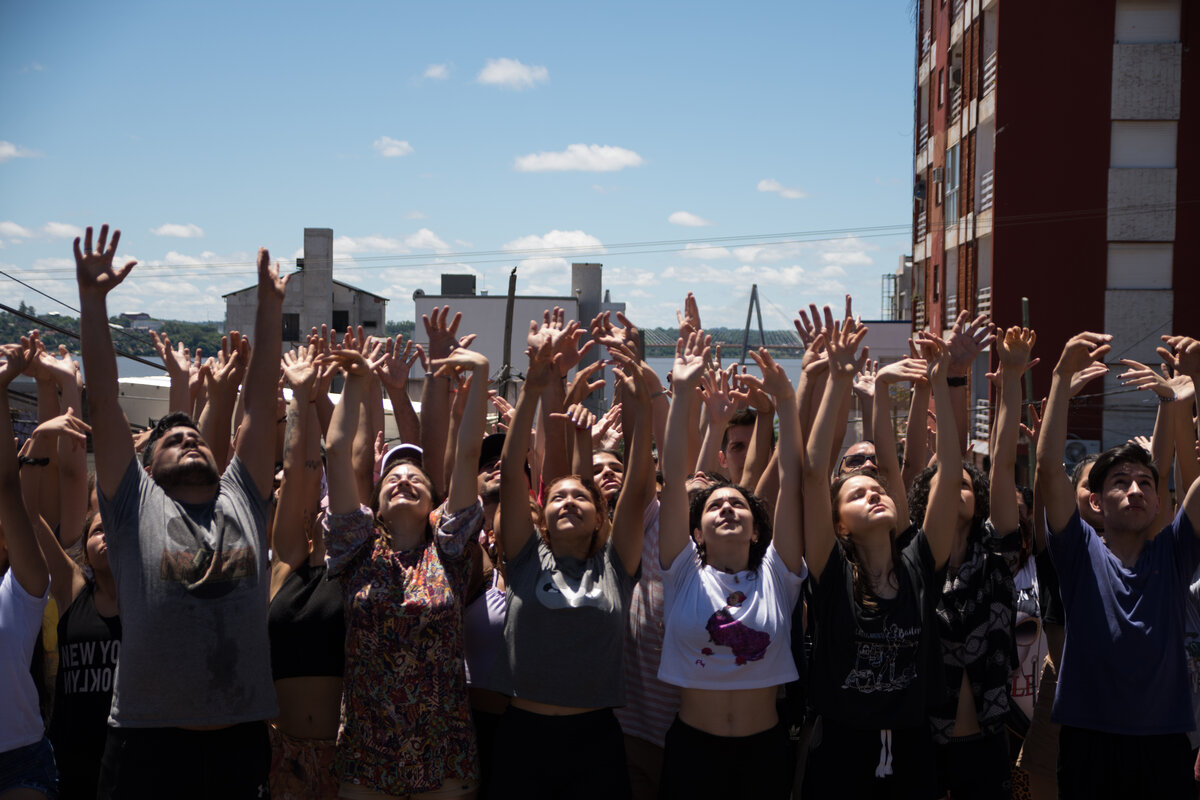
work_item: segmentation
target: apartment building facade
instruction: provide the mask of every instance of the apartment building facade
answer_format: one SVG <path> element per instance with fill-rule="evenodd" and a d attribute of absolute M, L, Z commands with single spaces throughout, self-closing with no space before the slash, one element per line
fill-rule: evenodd
<path fill-rule="evenodd" d="M 1019 324 L 1026 315 L 1039 337 L 1035 355 L 1052 365 L 1067 338 L 1082 330 L 1105 331 L 1115 336 L 1109 378 L 1090 386 L 1072 408 L 1071 435 L 1087 451 L 1110 446 L 1152 427 L 1155 404 L 1145 393 L 1124 392 L 1117 382 L 1122 357 L 1157 364 L 1154 350 L 1162 333 L 1200 334 L 1200 316 L 1191 309 L 1200 292 L 1200 149 L 1200 113 L 1200 53 L 1187 46 L 1200 38 L 1200 6 L 1190 0 L 1102 0 L 1044 4 L 1015 0 L 918 0 L 916 26 L 915 138 L 911 314 L 915 328 L 948 329 L 958 311 L 989 312 L 999 325 Z M 972 376 L 972 394 L 980 414 L 989 408 L 988 359 L 981 358 Z M 1049 388 L 1050 369 L 1036 370 L 1034 396 L 1044 396 Z"/>

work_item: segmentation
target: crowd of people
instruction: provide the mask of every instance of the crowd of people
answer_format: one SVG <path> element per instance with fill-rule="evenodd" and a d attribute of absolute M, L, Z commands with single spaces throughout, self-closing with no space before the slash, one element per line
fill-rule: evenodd
<path fill-rule="evenodd" d="M 74 357 L 45 349 L 37 332 L 0 348 L 0 676 L 0 798 L 725 798 L 1196 798 L 1200 765 L 1200 552 L 1196 383 L 1200 378 L 1200 340 L 1163 336 L 1161 371 L 1124 359 L 1121 383 L 1159 396 L 1154 432 L 1067 467 L 1063 463 L 1071 398 L 1106 371 L 1112 336 L 1084 331 L 1066 342 L 1045 399 L 1022 397 L 1022 376 L 1036 364 L 1034 331 L 961 315 L 945 336 L 917 331 L 908 357 L 883 365 L 868 361 L 860 318 L 810 306 L 795 322 L 805 347 L 797 386 L 765 348 L 752 353 L 755 371 L 722 366 L 689 293 L 666 386 L 645 361 L 639 329 L 623 315 L 600 314 L 585 328 L 555 308 L 530 325 L 516 404 L 490 389 L 491 366 L 448 306 L 423 319 L 428 345 L 314 328 L 305 345 L 281 354 L 282 306 L 288 278 L 259 250 L 256 318 L 251 336 L 230 331 L 219 354 L 202 364 L 183 344 L 155 337 L 171 381 L 170 410 L 151 430 L 133 434 L 122 410 L 105 298 L 134 268 L 113 266 L 121 233 L 104 227 L 75 241 L 85 391 Z M 995 411 L 984 462 L 967 451 L 968 374 L 992 353 Z M 21 373 L 36 378 L 38 424 L 23 442 L 14 438 L 8 386 Z M 612 406 L 598 417 L 588 402 L 612 363 Z M 1034 486 L 1017 485 L 1021 440 L 1037 454 Z M 862 402 L 862 438 L 843 448 L 852 395 Z M 893 403 L 904 385 L 912 402 L 899 440 Z M 423 366 L 420 412 L 409 399 L 408 375 Z M 384 441 L 384 397 L 390 399 L 399 441 Z"/>

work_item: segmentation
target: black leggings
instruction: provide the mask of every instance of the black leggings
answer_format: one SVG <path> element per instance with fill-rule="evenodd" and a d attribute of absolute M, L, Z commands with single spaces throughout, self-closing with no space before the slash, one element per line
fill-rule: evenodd
<path fill-rule="evenodd" d="M 660 798 L 664 799 L 701 797 L 787 799 L 791 791 L 792 774 L 788 766 L 794 763 L 789 756 L 793 746 L 782 721 L 766 731 L 742 737 L 724 737 L 701 731 L 682 722 L 677 716 L 666 735 Z"/>
<path fill-rule="evenodd" d="M 542 800 L 585 798 L 614 798 L 618 800 L 630 798 L 631 793 L 622 732 L 611 708 L 573 715 L 553 716 L 532 713 L 509 705 L 501 717 L 495 733 L 491 780 L 486 792 L 489 800 L 538 798 Z"/>

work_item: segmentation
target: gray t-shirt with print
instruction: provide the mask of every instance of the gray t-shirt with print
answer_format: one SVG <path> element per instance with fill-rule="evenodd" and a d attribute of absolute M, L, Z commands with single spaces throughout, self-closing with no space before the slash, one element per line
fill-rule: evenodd
<path fill-rule="evenodd" d="M 507 614 L 504 629 L 504 648 L 493 668 L 490 685 L 495 690 L 507 695 L 555 705 L 588 708 L 624 706 L 623 653 L 626 618 L 636 579 L 625 570 L 611 540 L 587 560 L 568 557 L 557 558 L 535 533 L 507 564 Z"/>
<path fill-rule="evenodd" d="M 271 673 L 266 617 L 269 576 L 266 566 L 266 499 L 260 495 L 246 466 L 235 456 L 221 479 L 218 496 L 211 504 L 184 504 L 171 499 L 133 458 L 113 498 L 99 497 L 112 570 L 116 581 L 123 631 L 109 724 L 119 727 L 150 727 L 225 725 L 267 719 L 278 713 Z"/>

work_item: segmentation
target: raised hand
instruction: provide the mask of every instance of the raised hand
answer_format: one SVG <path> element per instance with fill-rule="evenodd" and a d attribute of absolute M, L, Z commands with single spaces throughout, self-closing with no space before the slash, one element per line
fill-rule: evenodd
<path fill-rule="evenodd" d="M 31 439 L 60 437 L 72 443 L 72 447 L 76 449 L 86 446 L 87 435 L 91 432 L 91 427 L 82 421 L 75 413 L 73 408 L 68 408 L 66 412 L 48 420 L 38 425 L 31 434 Z"/>
<path fill-rule="evenodd" d="M 318 358 L 315 363 L 319 366 L 330 365 L 342 369 L 348 376 L 363 377 L 369 375 L 372 369 L 372 361 L 361 350 L 350 348 L 340 348 L 332 351 Z M 381 344 L 372 355 L 378 359 Z"/>
<path fill-rule="evenodd" d="M 81 250 L 79 237 L 75 238 L 73 247 L 76 264 L 76 275 L 81 295 L 87 295 L 103 297 L 122 282 L 136 264 L 136 260 L 129 260 L 121 270 L 114 270 L 113 261 L 121 234 L 119 230 L 114 230 L 111 242 L 106 244 L 108 233 L 108 225 L 101 225 L 97 249 L 93 251 L 93 229 L 89 225 L 85 231 L 83 249 Z"/>
<path fill-rule="evenodd" d="M 440 309 L 434 308 L 431 317 L 427 315 L 422 315 L 422 321 L 426 331 L 429 342 L 428 358 L 433 359 L 438 359 L 446 357 L 454 347 L 460 344 L 457 337 L 457 331 L 463 315 L 458 311 L 448 322 L 450 308 L 447 304 Z"/>
<path fill-rule="evenodd" d="M 696 330 L 687 336 L 686 341 L 682 336 L 677 340 L 675 358 L 671 375 L 672 385 L 677 391 L 682 391 L 685 387 L 691 389 L 698 385 L 705 366 L 710 347 L 711 339 L 701 330 Z"/>
<path fill-rule="evenodd" d="M 285 294 L 286 285 L 290 276 L 280 276 L 280 262 L 271 263 L 269 252 L 266 247 L 260 247 L 257 254 L 256 264 L 258 276 L 258 292 L 260 297 L 265 296 L 282 300 Z"/>
<path fill-rule="evenodd" d="M 21 337 L 19 344 L 15 343 L 0 345 L 0 358 L 3 362 L 0 366 L 0 389 L 5 389 L 14 379 L 25 371 L 34 360 L 36 351 L 31 337 Z"/>
<path fill-rule="evenodd" d="M 570 404 L 565 412 L 554 412 L 549 415 L 550 420 L 569 422 L 577 431 L 590 430 L 596 421 L 595 415 L 580 403 Z"/>
<path fill-rule="evenodd" d="M 160 335 L 151 329 L 150 334 L 156 351 L 163 363 L 169 376 L 173 379 L 186 380 L 185 376 L 190 377 L 192 362 L 191 352 L 182 341 L 177 343 L 175 349 L 172 349 L 172 343 L 168 334 L 164 333 Z"/>
<path fill-rule="evenodd" d="M 762 393 L 779 400 L 794 396 L 795 390 L 782 365 L 776 362 L 765 347 L 761 347 L 757 350 L 752 350 L 748 352 L 763 374 L 761 379 L 749 374 L 739 376 L 742 383 L 754 386 Z"/>
<path fill-rule="evenodd" d="M 841 374 L 851 378 L 859 371 L 865 361 L 865 356 L 856 356 L 856 352 L 867 332 L 867 328 L 852 319 L 834 322 L 830 306 L 824 306 L 825 324 L 824 333 L 829 337 L 826 346 L 829 356 L 831 375 Z"/>
<path fill-rule="evenodd" d="M 1094 365 L 1102 359 L 1111 349 L 1112 336 L 1107 334 L 1088 332 L 1083 332 L 1071 338 L 1064 347 L 1058 363 L 1055 368 L 1055 373 L 1065 376 L 1072 376 Z"/>
<path fill-rule="evenodd" d="M 389 338 L 384 341 L 383 353 L 376 367 L 375 371 L 380 380 L 389 391 L 389 396 L 397 396 L 396 392 L 404 390 L 407 384 L 412 365 L 423 355 L 423 348 L 410 339 L 401 346 L 404 337 L 399 334 L 394 339 Z"/>
<path fill-rule="evenodd" d="M 287 385 L 295 392 L 311 394 L 316 385 L 318 369 L 315 363 L 315 353 L 305 345 L 284 354 L 282 358 L 282 376 Z"/>
<path fill-rule="evenodd" d="M 590 380 L 591 376 L 602 370 L 604 364 L 600 361 L 596 361 L 578 370 L 567 391 L 564 402 L 569 406 L 575 403 L 580 403 L 592 393 L 606 384 L 603 378 L 595 381 Z"/>
<path fill-rule="evenodd" d="M 556 332 L 544 325 L 540 327 L 535 321 L 531 321 L 527 340 L 528 346 L 526 351 L 529 358 L 529 364 L 525 377 L 526 384 L 540 389 L 546 385 L 554 373 L 555 369 L 555 358 Z"/>
<path fill-rule="evenodd" d="M 878 362 L 867 359 L 864 363 L 862 369 L 854 376 L 853 385 L 853 390 L 863 403 L 870 403 L 874 396 L 878 369 Z M 867 348 L 863 348 L 866 354 Z"/>
<path fill-rule="evenodd" d="M 1167 378 L 1146 365 L 1131 359 L 1120 359 L 1120 363 L 1128 367 L 1127 371 L 1118 376 L 1118 380 L 1123 386 L 1152 391 L 1161 398 L 1169 400 L 1175 399 L 1176 395 L 1175 389 Z"/>
<path fill-rule="evenodd" d="M 677 309 L 676 313 L 680 338 L 685 338 L 692 333 L 702 331 L 702 326 L 698 304 L 693 294 L 689 292 L 685 299 L 683 312 Z"/>
<path fill-rule="evenodd" d="M 494 390 L 489 392 L 489 398 L 496 409 L 498 414 L 498 419 L 496 424 L 497 432 L 508 429 L 512 421 L 514 415 L 515 409 L 505 398 L 501 396 Z"/>
<path fill-rule="evenodd" d="M 736 411 L 736 403 L 729 385 L 729 377 L 727 372 L 706 368 L 701 375 L 700 388 L 700 393 L 707 409 L 710 429 L 723 431 L 725 427 Z"/>
<path fill-rule="evenodd" d="M 1181 336 L 1163 336 L 1162 341 L 1167 344 L 1170 349 L 1160 347 L 1157 351 L 1164 361 L 1177 372 L 1195 379 L 1200 377 L 1200 341 L 1189 337 Z"/>
<path fill-rule="evenodd" d="M 957 374 L 965 373 L 978 355 L 989 346 L 995 337 L 995 326 L 983 313 L 972 320 L 966 310 L 960 312 L 950 333 L 945 341 L 950 354 L 950 368 Z"/>
<path fill-rule="evenodd" d="M 436 370 L 435 375 L 441 377 L 453 377 L 461 374 L 479 369 L 487 370 L 489 366 L 488 359 L 480 353 L 464 347 L 457 347 L 448 355 L 444 358 L 431 360 L 431 364 Z M 484 374 L 485 382 L 488 376 Z"/>
<path fill-rule="evenodd" d="M 206 388 L 210 396 L 215 396 L 221 393 L 232 394 L 242 382 L 250 359 L 250 342 L 237 331 L 231 331 L 228 335 L 222 337 L 222 348 L 215 359 L 210 357 L 204 366 Z"/>
<path fill-rule="evenodd" d="M 929 367 L 928 376 L 931 382 L 945 381 L 949 376 L 952 366 L 953 357 L 948 342 L 928 331 L 919 331 L 918 336 L 918 348 Z"/>
<path fill-rule="evenodd" d="M 555 307 L 552 311 L 546 310 L 544 314 L 546 326 L 561 333 L 555 338 L 556 354 L 555 361 L 559 369 L 560 376 L 564 376 L 595 346 L 595 339 L 590 339 L 579 347 L 579 342 L 585 333 L 576 320 L 565 324 L 565 311 L 560 307 Z"/>
<path fill-rule="evenodd" d="M 925 359 L 917 358 L 905 358 L 885 366 L 878 371 L 875 377 L 876 386 L 888 387 L 896 383 L 924 384 L 928 379 L 929 364 Z"/>
<path fill-rule="evenodd" d="M 1000 364 L 1007 370 L 1015 370 L 1018 375 L 1024 371 L 1029 361 L 1029 357 L 1036 340 L 1036 333 L 1032 329 L 1013 326 L 1006 330 L 1003 335 L 997 338 L 997 348 Z"/>

